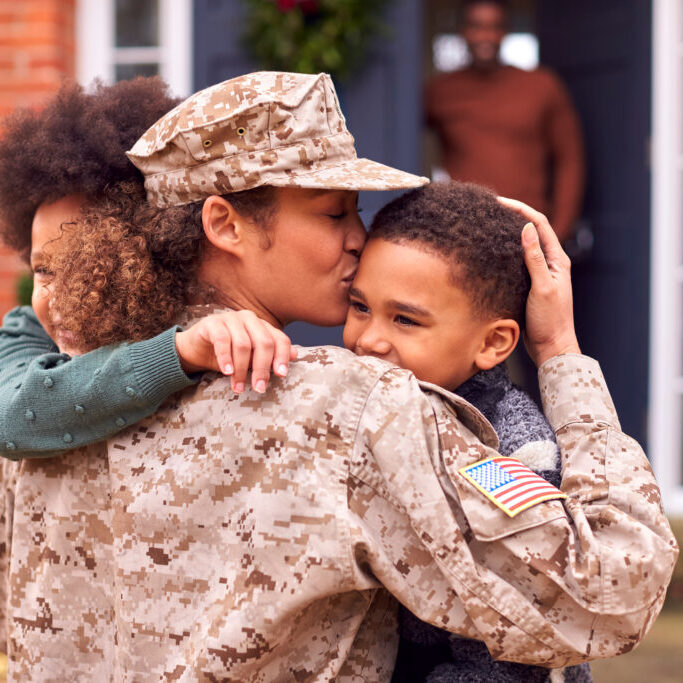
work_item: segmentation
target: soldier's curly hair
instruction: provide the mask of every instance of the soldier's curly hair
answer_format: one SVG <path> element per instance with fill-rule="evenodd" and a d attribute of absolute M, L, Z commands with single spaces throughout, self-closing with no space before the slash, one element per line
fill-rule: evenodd
<path fill-rule="evenodd" d="M 54 276 L 51 282 L 52 312 L 59 314 L 83 351 L 122 341 L 136 341 L 150 338 L 171 326 L 187 306 L 196 303 L 221 302 L 219 293 L 198 280 L 206 241 L 201 220 L 203 201 L 181 206 L 160 209 L 147 203 L 141 183 L 123 183 L 109 188 L 102 198 L 86 207 L 74 225 L 65 226 L 59 241 L 47 256 L 47 266 Z M 277 206 L 275 190 L 271 185 L 225 195 L 236 210 L 266 232 Z"/>
<path fill-rule="evenodd" d="M 0 123 L 0 239 L 19 252 L 26 261 L 30 253 L 32 219 L 41 203 L 55 201 L 68 195 L 81 194 L 89 201 L 102 197 L 110 185 L 122 182 L 143 182 L 142 175 L 124 155 L 149 126 L 180 102 L 169 95 L 166 84 L 158 77 L 139 78 L 109 86 L 96 83 L 90 92 L 77 84 L 67 82 L 42 110 L 18 110 Z"/>
<path fill-rule="evenodd" d="M 470 296 L 476 313 L 486 317 L 513 318 L 524 328 L 525 306 L 530 287 L 530 278 L 524 263 L 521 241 L 521 232 L 526 222 L 519 214 L 499 203 L 494 193 L 478 185 L 456 182 L 431 184 L 411 191 L 390 202 L 377 213 L 370 227 L 370 239 L 381 239 L 400 244 L 417 244 L 442 257 L 450 264 L 453 282 Z"/>

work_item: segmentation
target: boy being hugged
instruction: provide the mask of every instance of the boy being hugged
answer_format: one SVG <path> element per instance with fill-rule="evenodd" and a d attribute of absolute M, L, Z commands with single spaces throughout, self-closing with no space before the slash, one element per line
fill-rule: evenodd
<path fill-rule="evenodd" d="M 530 278 L 524 262 L 521 235 L 526 221 L 488 190 L 475 184 L 435 183 L 408 192 L 385 206 L 374 218 L 350 292 L 350 306 L 343 333 L 344 345 L 356 354 L 380 358 L 412 371 L 419 380 L 456 392 L 480 410 L 492 424 L 500 440 L 499 453 L 521 461 L 556 487 L 561 483 L 560 455 L 551 427 L 533 400 L 510 381 L 503 363 L 514 350 L 523 331 Z M 589 683 L 592 679 L 588 663 L 558 671 L 493 660 L 483 643 L 459 637 L 421 621 L 403 606 L 399 618 L 401 639 L 393 683 L 425 680 L 431 683 L 451 683 L 484 681 Z M 239 334 L 243 312 L 237 312 L 228 326 Z"/>
<path fill-rule="evenodd" d="M 455 182 L 446 184 L 437 183 L 406 193 L 383 208 L 374 219 L 354 284 L 350 291 L 351 304 L 344 331 L 344 344 L 357 354 L 378 356 L 413 371 L 417 378 L 456 392 L 479 409 L 492 424 L 500 440 L 499 453 L 520 460 L 557 487 L 561 483 L 560 456 L 552 429 L 532 399 L 511 382 L 502 363 L 512 353 L 524 328 L 525 306 L 530 284 L 520 240 L 525 219 L 499 202 L 493 193 L 479 186 Z M 455 636 L 423 622 L 401 606 L 400 622 L 401 640 L 394 682 L 424 680 L 434 683 L 488 681 L 568 681 L 584 683 L 592 680 L 588 663 L 558 671 L 493 660 L 482 643 Z"/>

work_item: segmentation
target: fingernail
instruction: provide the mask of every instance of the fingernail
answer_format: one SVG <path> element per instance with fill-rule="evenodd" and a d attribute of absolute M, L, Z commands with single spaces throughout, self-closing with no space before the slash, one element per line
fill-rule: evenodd
<path fill-rule="evenodd" d="M 522 239 L 523 245 L 529 245 L 533 243 L 535 237 L 534 233 L 533 224 L 529 223 L 524 226 L 522 233 Z"/>
<path fill-rule="evenodd" d="M 284 364 L 282 364 L 278 366 L 277 371 L 281 376 L 285 376 L 288 371 L 288 367 Z"/>
<path fill-rule="evenodd" d="M 244 383 L 241 382 L 236 384 L 234 390 L 236 393 L 240 393 L 244 391 L 245 387 Z"/>
<path fill-rule="evenodd" d="M 226 364 L 223 371 L 225 375 L 232 375 L 234 371 L 234 369 L 232 365 L 228 364 Z"/>
<path fill-rule="evenodd" d="M 259 393 L 264 393 L 266 389 L 266 384 L 264 380 L 259 380 L 254 387 L 255 391 Z"/>

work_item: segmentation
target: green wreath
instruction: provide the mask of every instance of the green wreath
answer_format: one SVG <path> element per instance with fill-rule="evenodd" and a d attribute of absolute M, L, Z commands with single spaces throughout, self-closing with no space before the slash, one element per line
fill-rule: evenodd
<path fill-rule="evenodd" d="M 243 0 L 249 8 L 244 36 L 245 47 L 264 69 L 310 73 L 326 72 L 342 80 L 348 78 L 362 62 L 368 46 L 373 38 L 383 32 L 382 11 L 389 0 Z"/>

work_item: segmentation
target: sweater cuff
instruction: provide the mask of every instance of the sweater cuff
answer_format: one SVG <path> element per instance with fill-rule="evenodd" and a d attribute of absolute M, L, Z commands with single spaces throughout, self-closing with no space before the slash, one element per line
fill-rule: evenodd
<path fill-rule="evenodd" d="M 150 339 L 133 344 L 129 347 L 132 366 L 136 380 L 144 398 L 152 404 L 161 403 L 170 395 L 197 383 L 202 375 L 198 372 L 189 377 L 181 367 L 175 344 L 175 334 L 183 328 L 175 326 Z"/>
<path fill-rule="evenodd" d="M 618 417 L 599 365 L 597 361 L 589 357 L 577 354 L 567 354 L 552 358 L 541 365 L 538 372 L 541 396 L 546 417 L 556 433 L 569 424 L 578 422 L 587 423 L 603 423 L 620 430 Z"/>

